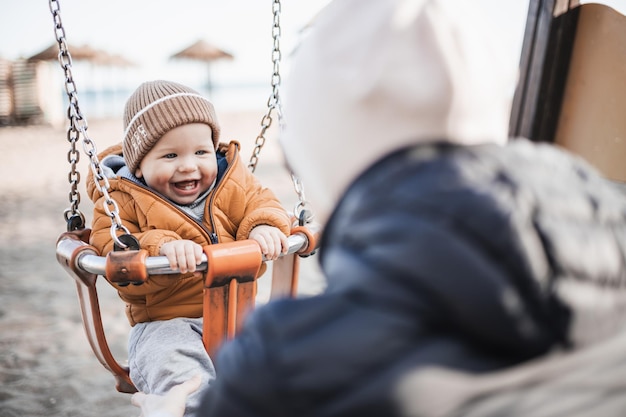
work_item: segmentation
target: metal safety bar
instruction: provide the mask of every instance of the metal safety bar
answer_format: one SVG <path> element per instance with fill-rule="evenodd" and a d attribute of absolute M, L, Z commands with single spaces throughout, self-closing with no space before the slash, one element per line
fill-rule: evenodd
<path fill-rule="evenodd" d="M 99 275 L 105 275 L 107 263 L 107 257 L 95 255 L 95 251 L 85 250 L 75 255 L 78 248 L 91 246 L 82 240 L 69 238 L 62 238 L 58 241 L 56 253 L 58 261 L 63 265 L 70 267 L 76 267 L 89 273 Z M 287 254 L 281 254 L 281 257 L 290 254 L 312 252 L 316 247 L 311 248 L 310 237 L 303 231 L 292 233 L 288 238 L 289 248 Z M 154 256 L 145 258 L 145 267 L 148 275 L 167 274 L 174 274 L 179 273 L 178 269 L 174 269 L 170 268 L 168 260 L 165 256 Z M 201 262 L 196 269 L 199 271 L 206 271 L 208 266 L 207 257 L 203 253 Z M 316 234 L 319 228 L 314 225 L 309 225 L 305 228 Z M 75 256 L 75 265 L 71 265 L 72 260 Z"/>

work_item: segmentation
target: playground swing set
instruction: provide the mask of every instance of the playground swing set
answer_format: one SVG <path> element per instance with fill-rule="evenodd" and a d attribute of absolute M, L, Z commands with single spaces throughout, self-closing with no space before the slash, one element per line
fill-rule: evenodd
<path fill-rule="evenodd" d="M 104 367 L 114 375 L 118 392 L 132 393 L 137 391 L 129 376 L 128 367 L 115 359 L 109 348 L 104 329 L 96 286 L 98 276 L 105 276 L 107 280 L 118 285 L 142 285 L 151 275 L 179 273 L 171 268 L 165 256 L 149 257 L 121 221 L 116 201 L 109 195 L 109 185 L 100 165 L 95 144 L 88 136 L 86 119 L 80 110 L 76 85 L 72 75 L 72 60 L 61 18 L 59 0 L 48 0 L 54 23 L 55 35 L 59 50 L 58 60 L 64 72 L 66 93 L 69 100 L 67 115 L 69 122 L 67 137 L 70 147 L 68 153 L 70 190 L 69 195 L 70 206 L 64 213 L 67 229 L 57 240 L 56 252 L 57 260 L 75 281 L 85 333 L 95 356 Z M 215 355 L 223 341 L 234 336 L 241 325 L 247 313 L 254 307 L 256 294 L 256 280 L 264 258 L 257 243 L 252 239 L 204 246 L 202 261 L 198 268 L 204 275 L 203 317 L 203 343 L 210 356 Z M 272 279 L 270 299 L 296 295 L 299 269 L 299 258 L 312 255 L 318 249 L 319 227 L 315 224 L 304 195 L 303 186 L 293 173 L 291 177 L 299 200 L 293 211 L 293 226 L 288 241 L 288 252 L 272 263 Z M 78 189 L 80 174 L 76 167 L 80 157 L 77 144 L 82 138 L 83 152 L 88 156 L 95 186 L 105 198 L 105 210 L 111 219 L 111 232 L 116 249 L 103 258 L 89 242 L 91 230 L 85 226 L 85 216 L 79 211 L 80 196 Z M 276 111 L 280 124 L 282 115 L 279 92 L 280 82 L 280 0 L 274 0 L 272 6 L 273 15 L 272 90 L 248 167 L 254 173 L 265 139 L 265 133 L 272 123 L 272 116 Z"/>

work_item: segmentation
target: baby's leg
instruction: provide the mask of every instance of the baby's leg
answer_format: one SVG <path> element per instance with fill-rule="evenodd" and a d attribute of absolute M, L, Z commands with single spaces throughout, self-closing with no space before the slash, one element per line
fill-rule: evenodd
<path fill-rule="evenodd" d="M 192 416 L 202 399 L 202 393 L 215 378 L 215 370 L 212 362 L 205 350 L 202 341 L 202 319 L 175 318 L 171 320 L 140 323 L 134 326 L 131 331 L 129 343 L 129 356 L 130 376 L 137 389 L 146 393 L 163 394 L 175 385 L 179 384 L 198 374 L 202 376 L 203 382 L 200 389 L 188 397 L 185 416 Z"/>

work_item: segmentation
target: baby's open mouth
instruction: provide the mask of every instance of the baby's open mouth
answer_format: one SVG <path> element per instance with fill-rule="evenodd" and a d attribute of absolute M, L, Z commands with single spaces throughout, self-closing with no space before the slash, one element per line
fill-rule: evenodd
<path fill-rule="evenodd" d="M 198 181 L 194 180 L 190 180 L 192 181 L 185 181 L 177 182 L 173 185 L 178 189 L 183 190 L 191 190 L 196 188 L 198 184 Z"/>

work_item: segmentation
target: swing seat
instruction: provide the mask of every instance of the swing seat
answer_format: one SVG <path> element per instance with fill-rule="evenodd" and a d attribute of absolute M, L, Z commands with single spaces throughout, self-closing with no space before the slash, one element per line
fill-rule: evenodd
<path fill-rule="evenodd" d="M 117 392 L 133 393 L 137 390 L 130 379 L 128 367 L 115 359 L 111 352 L 105 335 L 96 286 L 98 275 L 106 275 L 112 282 L 137 285 L 146 280 L 149 275 L 173 273 L 165 257 L 148 257 L 146 250 L 112 252 L 106 257 L 101 257 L 96 249 L 89 244 L 90 228 L 62 233 L 57 242 L 57 260 L 75 280 L 84 329 L 91 347 L 98 360 L 115 378 Z M 205 246 L 203 260 L 197 269 L 206 271 L 203 304 L 203 315 L 212 319 L 203 321 L 203 343 L 210 356 L 214 357 L 224 341 L 235 336 L 249 311 L 255 307 L 256 281 L 263 258 L 258 244 L 253 239 Z M 320 231 L 313 225 L 294 227 L 288 239 L 289 251 L 273 263 L 271 299 L 296 295 L 299 257 L 308 256 L 316 250 Z"/>

